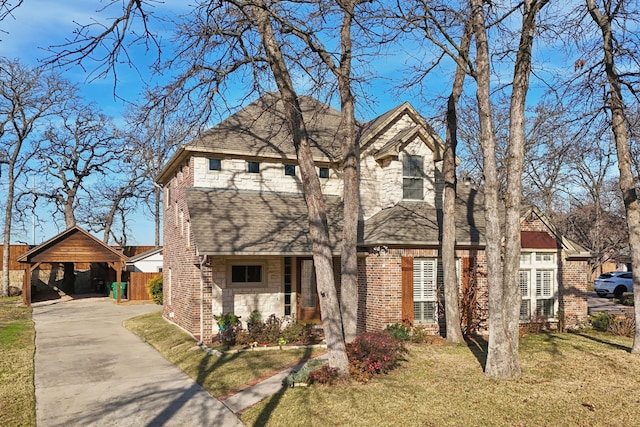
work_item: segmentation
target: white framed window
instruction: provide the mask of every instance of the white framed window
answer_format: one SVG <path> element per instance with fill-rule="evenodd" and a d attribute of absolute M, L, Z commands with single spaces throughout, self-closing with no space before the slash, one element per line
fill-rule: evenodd
<path fill-rule="evenodd" d="M 227 267 L 228 283 L 233 286 L 262 287 L 266 286 L 266 266 L 264 262 L 256 261 L 240 261 L 236 262 L 230 262 Z"/>
<path fill-rule="evenodd" d="M 411 199 L 422 200 L 424 197 L 424 160 L 423 156 L 405 154 L 402 161 L 403 165 L 403 199 Z"/>
<path fill-rule="evenodd" d="M 414 323 L 418 324 L 437 323 L 438 318 L 437 287 L 437 275 L 438 271 L 436 259 L 414 259 L 413 272 L 413 293 L 414 315 Z"/>
<path fill-rule="evenodd" d="M 519 275 L 519 284 L 522 298 L 520 310 L 520 320 L 526 322 L 536 317 L 555 318 L 558 308 L 558 302 L 557 293 L 558 289 L 557 280 L 557 273 L 556 254 L 552 252 L 527 252 L 521 254 L 521 263 Z"/>

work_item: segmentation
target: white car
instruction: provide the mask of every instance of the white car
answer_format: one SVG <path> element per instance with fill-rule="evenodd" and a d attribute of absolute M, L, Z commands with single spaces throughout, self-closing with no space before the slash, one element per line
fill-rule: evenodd
<path fill-rule="evenodd" d="M 618 271 L 616 272 L 610 272 L 601 274 L 594 282 L 594 289 L 598 296 L 603 297 L 608 294 L 612 294 L 617 298 L 621 298 L 624 292 L 633 292 L 632 272 L 622 271 Z"/>

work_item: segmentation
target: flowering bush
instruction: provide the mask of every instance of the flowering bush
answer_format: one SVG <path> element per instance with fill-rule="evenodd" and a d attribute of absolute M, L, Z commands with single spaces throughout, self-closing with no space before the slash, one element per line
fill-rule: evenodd
<path fill-rule="evenodd" d="M 402 341 L 395 339 L 387 330 L 382 332 L 364 333 L 355 338 L 353 342 L 347 344 L 347 354 L 349 361 L 349 367 L 351 375 L 355 380 L 362 382 L 366 382 L 377 374 L 387 373 L 398 365 L 402 357 L 407 351 Z"/>
<path fill-rule="evenodd" d="M 330 385 L 334 383 L 338 378 L 338 371 L 336 368 L 332 368 L 327 365 L 320 366 L 320 368 L 309 373 L 307 380 L 307 384 L 319 384 Z"/>

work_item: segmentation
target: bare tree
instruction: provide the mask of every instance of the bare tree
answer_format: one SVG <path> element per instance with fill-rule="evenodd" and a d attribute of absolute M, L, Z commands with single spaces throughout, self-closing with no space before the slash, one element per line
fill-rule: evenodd
<path fill-rule="evenodd" d="M 606 0 L 599 4 L 594 0 L 585 0 L 589 14 L 601 33 L 603 58 L 602 63 L 608 87 L 605 100 L 607 110 L 610 114 L 611 128 L 615 141 L 620 179 L 619 184 L 625 206 L 633 271 L 634 309 L 636 324 L 640 324 L 640 209 L 630 153 L 627 111 L 623 95 L 623 89 L 628 90 L 636 102 L 638 99 L 633 84 L 639 73 L 626 73 L 619 71 L 615 63 L 625 54 L 637 68 L 638 60 L 634 47 L 637 47 L 637 37 L 630 36 L 631 29 L 625 26 L 625 21 L 633 15 L 637 18 L 639 11 L 630 9 L 629 2 L 622 0 Z M 631 353 L 640 353 L 640 328 L 636 327 Z"/>
<path fill-rule="evenodd" d="M 458 103 L 463 92 L 465 76 L 473 71 L 469 56 L 469 51 L 472 34 L 468 19 L 464 13 L 445 3 L 418 0 L 398 6 L 401 29 L 417 30 L 418 37 L 423 37 L 443 52 L 436 62 L 439 63 L 446 55 L 455 62 L 455 72 L 452 83 L 452 90 L 447 100 L 446 113 L 446 138 L 443 159 L 444 192 L 443 201 L 442 240 L 441 256 L 443 268 L 446 332 L 446 340 L 453 343 L 464 342 L 461 324 L 458 281 L 456 269 L 456 242 L 455 211 L 457 188 L 456 168 L 458 136 Z M 424 84 L 431 71 L 436 67 L 432 62 L 431 65 L 421 64 L 409 79 L 407 85 Z"/>
<path fill-rule="evenodd" d="M 76 225 L 76 210 L 83 197 L 87 195 L 89 181 L 102 179 L 114 173 L 112 168 L 119 160 L 123 152 L 122 142 L 117 136 L 116 129 L 107 117 L 95 110 L 94 106 L 70 103 L 60 115 L 60 120 L 51 121 L 44 134 L 44 140 L 36 155 L 39 164 L 49 179 L 43 187 L 35 193 L 38 198 L 42 198 L 53 203 L 57 211 L 63 215 L 67 229 Z"/>
<path fill-rule="evenodd" d="M 318 178 L 313 165 L 306 128 L 298 106 L 298 94 L 293 84 L 292 73 L 306 75 L 318 65 L 311 57 L 317 58 L 314 47 L 299 41 L 319 41 L 309 29 L 321 32 L 327 28 L 320 28 L 326 4 L 318 1 L 315 12 L 307 10 L 308 2 L 267 3 L 260 0 L 247 1 L 198 1 L 192 12 L 177 21 L 176 56 L 162 67 L 180 71 L 171 83 L 155 93 L 150 103 L 156 107 L 167 107 L 165 101 L 172 96 L 176 102 L 169 110 L 174 111 L 176 105 L 189 114 L 186 122 L 204 125 L 216 109 L 230 107 L 224 101 L 229 77 L 243 73 L 251 78 L 247 93 L 242 99 L 276 85 L 286 110 L 285 118 L 297 153 L 309 215 L 309 223 L 324 327 L 329 349 L 329 363 L 343 374 L 347 373 L 347 362 L 340 307 L 334 280 L 325 209 Z M 102 28 L 87 26 L 78 29 L 76 40 L 67 45 L 56 59 L 61 63 L 81 63 L 91 54 L 107 46 L 107 52 L 102 63 L 105 69 L 111 69 L 124 52 L 123 36 L 133 28 L 131 21 L 139 17 L 145 32 L 152 16 L 143 10 L 148 4 L 137 0 L 124 3 L 123 14 L 110 25 Z M 338 5 L 343 12 L 342 38 L 344 51 L 335 68 L 336 76 L 346 83 L 351 77 L 350 27 L 355 3 L 342 2 Z M 345 126 L 355 136 L 355 122 L 350 105 L 353 101 L 349 86 L 338 84 L 341 88 L 341 98 L 345 112 Z M 349 154 L 344 164 L 348 173 L 357 176 L 357 151 L 355 156 Z M 354 152 L 355 143 L 347 134 L 344 145 L 350 153 Z M 313 83 L 318 87 L 329 84 L 320 73 L 315 73 L 319 79 Z M 296 20 L 294 12 L 310 13 Z M 358 301 L 350 296 L 348 290 L 344 301 Z M 319 60 L 325 69 L 332 61 Z M 141 41 L 137 34 L 133 36 L 135 41 Z M 349 267 L 353 271 L 354 256 Z M 305 27 L 305 22 L 316 26 Z M 153 40 L 147 31 L 147 40 Z"/>
<path fill-rule="evenodd" d="M 522 192 L 522 176 L 524 157 L 525 121 L 525 104 L 531 69 L 531 55 L 537 16 L 547 0 L 526 0 L 521 3 L 522 21 L 519 31 L 520 36 L 516 54 L 511 91 L 509 118 L 509 135 L 507 148 L 504 234 L 502 233 L 499 209 L 499 183 L 491 100 L 490 47 L 487 35 L 487 19 L 482 0 L 471 0 L 472 19 L 476 45 L 476 76 L 479 119 L 483 159 L 486 235 L 487 279 L 489 289 L 489 344 L 485 374 L 492 377 L 507 378 L 519 376 L 521 372 L 518 353 L 519 341 L 519 323 L 520 291 L 517 285 L 520 259 L 520 215 Z"/>
<path fill-rule="evenodd" d="M 166 162 L 184 140 L 191 134 L 187 125 L 177 117 L 163 114 L 157 110 L 153 109 L 149 111 L 143 106 L 130 109 L 126 116 L 127 127 L 132 130 L 126 134 L 127 149 L 131 154 L 131 160 L 137 166 L 127 168 L 131 172 L 135 171 L 141 175 L 142 181 L 136 185 L 136 190 L 152 214 L 154 221 L 154 241 L 156 246 L 160 245 L 162 213 L 161 204 L 161 188 L 155 184 L 154 180 Z"/>
<path fill-rule="evenodd" d="M 4 209 L 3 250 L 1 295 L 8 296 L 9 280 L 9 252 L 16 181 L 25 171 L 29 160 L 38 150 L 37 140 L 33 136 L 38 124 L 48 115 L 56 113 L 58 108 L 69 93 L 69 84 L 55 75 L 44 73 L 43 69 L 26 67 L 17 61 L 0 58 L 0 155 L 7 167 L 6 176 L 7 190 Z"/>

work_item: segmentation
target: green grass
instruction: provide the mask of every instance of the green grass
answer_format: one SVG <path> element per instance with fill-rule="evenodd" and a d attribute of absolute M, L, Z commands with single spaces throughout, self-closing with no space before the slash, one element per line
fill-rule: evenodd
<path fill-rule="evenodd" d="M 318 350 L 304 349 L 281 351 L 253 351 L 224 354 L 220 357 L 210 355 L 200 349 L 189 335 L 177 327 L 163 320 L 159 311 L 130 319 L 125 322 L 125 327 L 130 330 L 152 346 L 214 396 L 223 397 L 257 381 L 310 357 L 319 354 Z"/>
<path fill-rule="evenodd" d="M 514 380 L 499 380 L 487 378 L 482 371 L 486 345 L 460 346 L 413 345 L 406 360 L 400 368 L 367 384 L 348 383 L 331 387 L 317 386 L 287 389 L 246 411 L 241 418 L 246 425 L 291 426 L 323 426 L 327 425 L 358 426 L 386 425 L 405 426 L 588 426 L 640 425 L 640 356 L 629 354 L 632 339 L 591 332 L 583 335 L 568 334 L 530 335 L 521 340 L 521 357 L 522 377 Z"/>
<path fill-rule="evenodd" d="M 0 426 L 36 426 L 34 372 L 35 331 L 31 316 L 31 309 L 17 305 L 17 298 L 0 298 Z"/>

